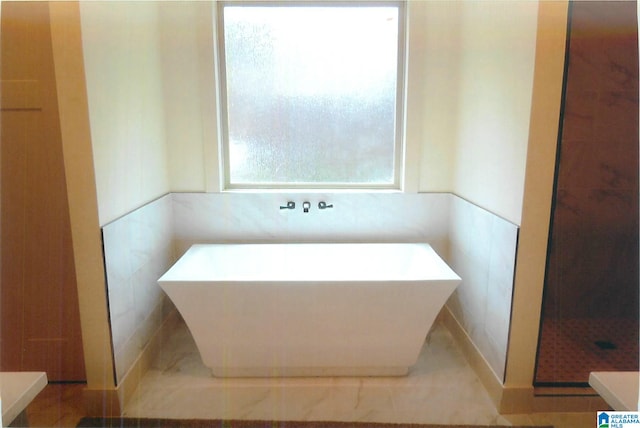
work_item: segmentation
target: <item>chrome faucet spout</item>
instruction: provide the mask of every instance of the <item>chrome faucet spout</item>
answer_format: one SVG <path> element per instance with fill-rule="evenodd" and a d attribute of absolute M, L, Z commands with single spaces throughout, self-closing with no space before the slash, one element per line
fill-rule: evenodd
<path fill-rule="evenodd" d="M 311 205 L 309 201 L 304 201 L 302 205 L 304 214 L 305 213 L 308 213 Z"/>
<path fill-rule="evenodd" d="M 293 201 L 288 201 L 286 205 L 284 206 L 280 206 L 280 209 L 291 209 L 291 210 L 295 209 L 295 202 Z"/>

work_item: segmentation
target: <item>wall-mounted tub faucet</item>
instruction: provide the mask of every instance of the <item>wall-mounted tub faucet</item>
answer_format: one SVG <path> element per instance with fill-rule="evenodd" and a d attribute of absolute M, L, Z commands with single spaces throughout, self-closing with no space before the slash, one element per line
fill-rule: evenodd
<path fill-rule="evenodd" d="M 287 206 L 280 206 L 280 209 L 295 209 L 295 205 L 296 205 L 294 201 L 288 201 L 286 205 Z"/>
<path fill-rule="evenodd" d="M 321 200 L 318 204 L 318 208 L 322 210 L 322 209 L 333 208 L 333 204 L 327 204 L 326 202 L 322 201 Z"/>
<path fill-rule="evenodd" d="M 309 201 L 304 201 L 302 205 L 304 214 L 305 213 L 308 213 L 311 205 Z"/>

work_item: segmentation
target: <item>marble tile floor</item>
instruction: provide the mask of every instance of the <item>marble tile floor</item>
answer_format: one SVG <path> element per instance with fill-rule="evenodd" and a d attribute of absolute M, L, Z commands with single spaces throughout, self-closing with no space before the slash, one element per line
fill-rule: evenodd
<path fill-rule="evenodd" d="M 192 337 L 184 324 L 180 323 L 172 333 L 151 368 L 143 378 L 132 399 L 125 408 L 125 416 L 171 418 L 219 418 L 285 420 L 325 420 L 414 423 L 525 425 L 552 424 L 557 428 L 574 428 L 592 426 L 596 418 L 595 413 L 557 413 L 522 415 L 499 415 L 483 386 L 467 362 L 447 329 L 437 321 L 427 338 L 417 363 L 407 377 L 387 378 L 300 378 L 278 379 L 221 379 L 212 377 L 208 368 L 203 365 Z"/>
<path fill-rule="evenodd" d="M 583 413 L 544 413 L 509 415 L 498 414 L 475 374 L 469 366 L 446 328 L 437 323 L 427 339 L 418 362 L 406 378 L 329 378 L 268 380 L 264 379 L 217 379 L 211 377 L 207 368 L 202 365 L 195 345 L 184 324 L 180 324 L 173 332 L 125 410 L 126 416 L 181 418 L 254 418 L 355 420 L 406 423 L 462 423 L 512 425 L 553 425 L 557 428 L 578 428 L 594 426 L 596 418 L 595 412 Z M 75 427 L 80 418 L 85 416 L 82 400 L 83 384 L 49 384 L 27 408 L 27 417 L 31 427 Z"/>

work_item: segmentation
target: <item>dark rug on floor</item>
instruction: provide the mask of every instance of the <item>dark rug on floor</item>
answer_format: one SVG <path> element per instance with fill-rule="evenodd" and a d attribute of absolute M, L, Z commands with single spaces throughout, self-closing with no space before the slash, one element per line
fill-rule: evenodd
<path fill-rule="evenodd" d="M 108 428 L 226 428 L 405 428 L 490 428 L 490 426 L 468 425 L 449 425 L 415 424 L 378 423 L 364 422 L 341 422 L 319 421 L 262 421 L 240 420 L 218 420 L 184 419 L 124 418 L 106 418 L 84 417 L 80 421 L 76 427 L 89 428 L 103 427 Z M 529 426 L 525 428 L 553 428 L 552 426 L 538 427 Z"/>

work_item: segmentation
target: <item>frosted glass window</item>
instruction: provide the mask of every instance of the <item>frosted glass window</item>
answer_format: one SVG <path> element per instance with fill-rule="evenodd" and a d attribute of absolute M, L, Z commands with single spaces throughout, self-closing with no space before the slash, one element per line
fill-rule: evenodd
<path fill-rule="evenodd" d="M 400 4 L 337 5 L 325 6 L 316 4 L 280 5 L 244 5 L 228 3 L 222 6 L 221 71 L 223 110 L 223 155 L 227 187 L 398 187 L 401 149 L 401 75 L 402 14 Z"/>

